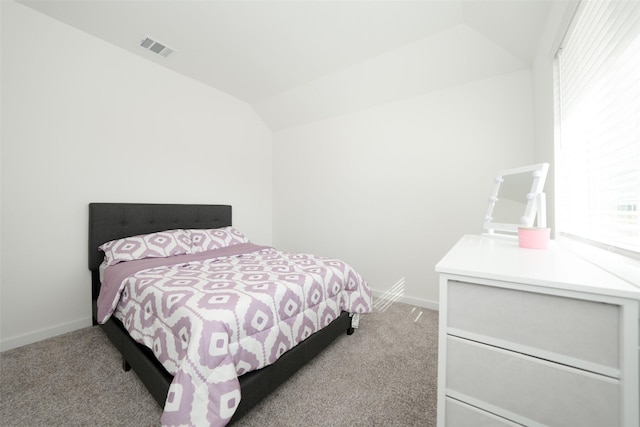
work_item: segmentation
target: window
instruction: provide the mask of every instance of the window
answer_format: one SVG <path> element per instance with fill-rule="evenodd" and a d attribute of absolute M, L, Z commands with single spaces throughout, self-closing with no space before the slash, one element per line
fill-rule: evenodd
<path fill-rule="evenodd" d="M 556 209 L 557 231 L 562 235 L 573 236 L 613 248 L 634 256 L 640 255 L 640 1 L 582 1 L 578 7 L 570 27 L 557 54 L 555 63 L 556 79 Z"/>

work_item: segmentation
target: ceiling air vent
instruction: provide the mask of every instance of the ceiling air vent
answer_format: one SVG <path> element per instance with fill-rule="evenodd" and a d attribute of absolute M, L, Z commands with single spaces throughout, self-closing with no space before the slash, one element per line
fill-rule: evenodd
<path fill-rule="evenodd" d="M 147 36 L 145 36 L 140 43 L 140 46 L 148 50 L 160 55 L 164 57 L 167 57 L 176 50 Z"/>

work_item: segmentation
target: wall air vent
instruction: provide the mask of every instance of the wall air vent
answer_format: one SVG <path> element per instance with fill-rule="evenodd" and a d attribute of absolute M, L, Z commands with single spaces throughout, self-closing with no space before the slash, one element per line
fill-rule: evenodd
<path fill-rule="evenodd" d="M 166 58 L 172 53 L 176 51 L 172 48 L 163 43 L 161 43 L 147 36 L 146 36 L 140 41 L 140 46 L 146 49 L 162 56 Z"/>

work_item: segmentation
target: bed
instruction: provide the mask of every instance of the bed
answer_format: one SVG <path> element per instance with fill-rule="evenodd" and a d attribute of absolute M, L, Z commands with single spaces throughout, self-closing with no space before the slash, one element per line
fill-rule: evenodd
<path fill-rule="evenodd" d="M 123 366 L 125 370 L 133 369 L 157 402 L 167 412 L 166 404 L 168 395 L 173 397 L 172 384 L 174 377 L 155 356 L 154 352 L 131 337 L 122 322 L 112 315 L 103 323 L 104 314 L 99 312 L 98 302 L 102 284 L 100 267 L 105 255 L 99 247 L 107 242 L 128 237 L 179 229 L 196 230 L 229 229 L 232 225 L 231 217 L 232 211 L 231 206 L 223 205 L 149 204 L 119 203 L 90 203 L 89 208 L 89 267 L 92 279 L 92 308 L 94 325 L 99 324 L 109 339 L 123 356 Z M 333 342 L 340 334 L 353 334 L 352 315 L 343 310 L 324 326 L 279 356 L 273 364 L 245 373 L 238 377 L 241 397 L 231 417 L 222 421 L 220 425 L 235 422 L 294 373 Z M 370 292 L 367 287 L 366 306 L 361 312 L 370 310 Z M 266 254 L 270 249 L 262 249 Z"/>

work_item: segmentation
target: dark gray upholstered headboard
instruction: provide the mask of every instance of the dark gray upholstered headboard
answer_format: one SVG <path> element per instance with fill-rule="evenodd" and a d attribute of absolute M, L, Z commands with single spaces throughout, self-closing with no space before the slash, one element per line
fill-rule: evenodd
<path fill-rule="evenodd" d="M 172 229 L 198 229 L 218 228 L 232 225 L 232 207 L 228 205 L 161 204 L 107 203 L 90 203 L 89 208 L 89 249 L 88 264 L 90 270 L 97 270 L 103 258 L 103 253 L 97 249 L 102 244 L 114 239 Z"/>

